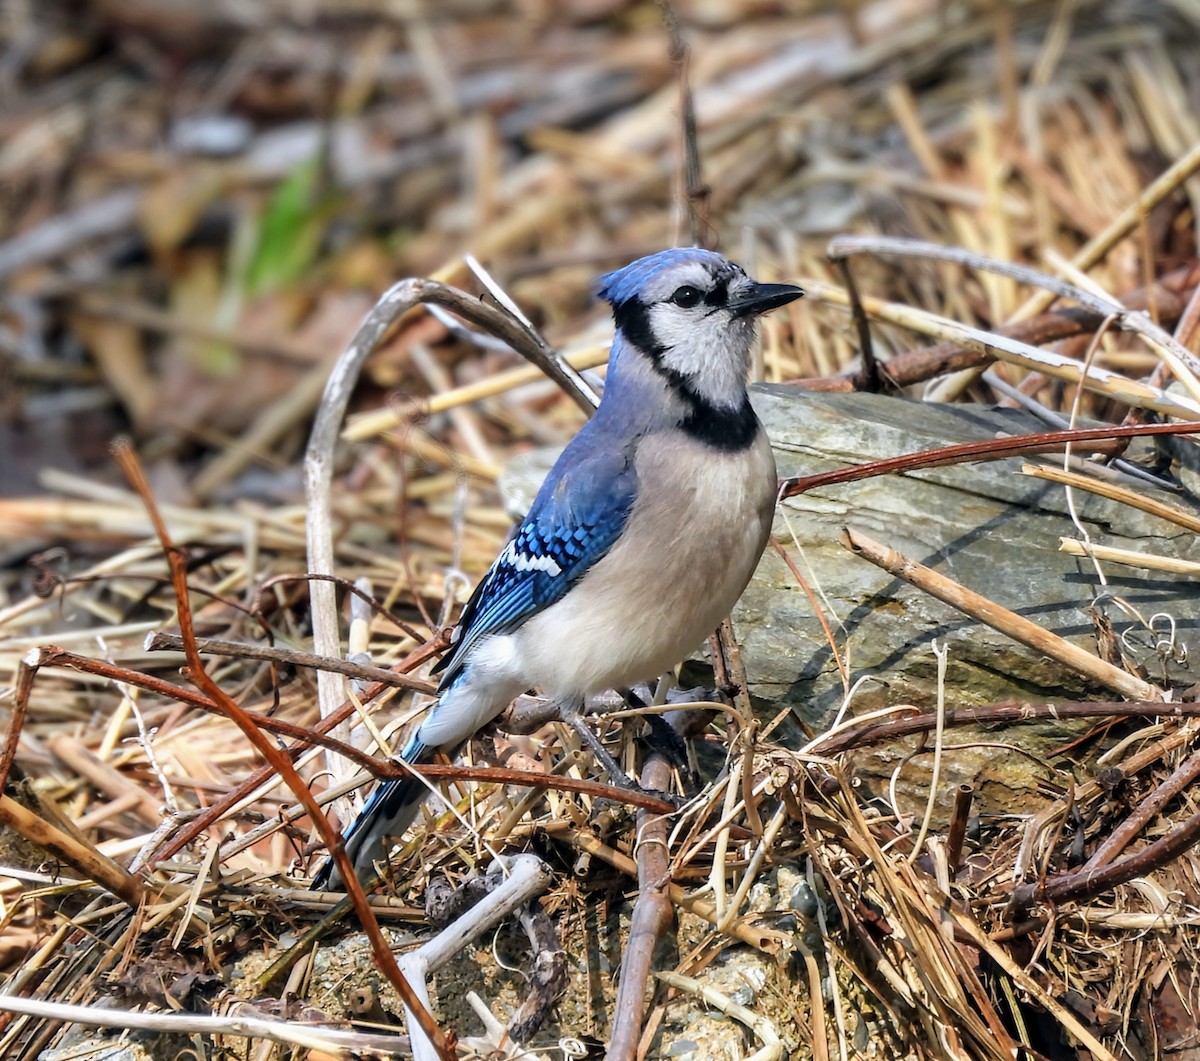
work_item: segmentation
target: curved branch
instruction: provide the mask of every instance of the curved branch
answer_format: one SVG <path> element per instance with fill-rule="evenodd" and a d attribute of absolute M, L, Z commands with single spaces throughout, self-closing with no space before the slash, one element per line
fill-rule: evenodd
<path fill-rule="evenodd" d="M 589 414 L 595 407 L 597 399 L 577 371 L 557 355 L 535 332 L 514 317 L 451 286 L 419 278 L 407 278 L 391 287 L 368 313 L 331 371 L 315 418 L 305 457 L 306 528 L 309 572 L 325 576 L 334 575 L 334 550 L 330 511 L 330 499 L 336 442 L 351 396 L 366 360 L 396 321 L 419 303 L 434 303 L 450 309 L 478 327 L 502 339 L 552 378 Z M 342 655 L 334 584 L 317 580 L 310 588 L 314 651 L 319 656 L 338 657 Z M 344 700 L 342 678 L 330 671 L 318 672 L 318 697 L 322 718 L 331 715 Z M 333 735 L 349 741 L 348 725 Z M 335 777 L 345 772 L 335 767 Z"/>

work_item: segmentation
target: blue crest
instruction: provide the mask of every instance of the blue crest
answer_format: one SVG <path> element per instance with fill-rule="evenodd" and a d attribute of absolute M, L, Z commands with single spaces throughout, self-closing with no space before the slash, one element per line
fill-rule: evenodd
<path fill-rule="evenodd" d="M 681 247 L 668 249 L 639 259 L 622 268 L 603 275 L 598 280 L 596 290 L 597 296 L 615 305 L 622 303 L 638 295 L 652 279 L 664 270 L 689 261 L 709 263 L 715 268 L 728 268 L 725 258 L 715 252 L 698 247 Z"/>

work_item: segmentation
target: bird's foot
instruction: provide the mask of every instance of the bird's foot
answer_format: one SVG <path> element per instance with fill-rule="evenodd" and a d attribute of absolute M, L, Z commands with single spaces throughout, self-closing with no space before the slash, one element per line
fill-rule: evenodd
<path fill-rule="evenodd" d="M 691 797 L 685 794 L 680 794 L 658 789 L 654 789 L 637 786 L 636 791 L 641 795 L 657 799 L 669 804 L 677 812 L 683 808 L 689 801 Z"/>
<path fill-rule="evenodd" d="M 682 709 L 668 714 L 647 713 L 643 718 L 650 733 L 643 739 L 651 749 L 664 755 L 685 781 L 685 785 L 698 790 L 701 780 L 699 774 L 692 772 L 687 737 L 694 734 L 681 732 L 679 724 L 685 717 L 686 704 L 700 698 L 701 690 L 680 691 L 672 689 L 668 693 L 668 703 L 680 702 Z M 647 702 L 637 691 L 622 688 L 621 693 L 627 704 L 634 709 L 647 707 Z"/>
<path fill-rule="evenodd" d="M 664 755 L 674 767 L 686 776 L 689 769 L 687 742 L 662 715 L 648 714 L 643 718 L 649 730 L 648 741 L 653 749 Z"/>
<path fill-rule="evenodd" d="M 646 789 L 624 771 L 604 746 L 602 741 L 588 725 L 577 708 L 563 707 L 560 711 L 560 719 L 571 727 L 594 755 L 608 776 L 613 787 L 653 797 L 669 803 L 677 809 L 686 802 L 686 798 L 664 791 Z M 674 765 L 679 765 L 681 760 L 674 758 L 675 745 L 682 745 L 682 740 L 672 731 L 673 741 L 671 749 L 665 752 Z M 682 763 L 686 769 L 686 749 L 684 745 Z M 670 725 L 663 723 L 669 731 Z"/>
<path fill-rule="evenodd" d="M 637 784 L 623 771 L 595 733 L 588 725 L 582 714 L 576 706 L 560 708 L 560 719 L 572 728 L 597 759 L 615 786 L 628 790 L 638 789 Z"/>

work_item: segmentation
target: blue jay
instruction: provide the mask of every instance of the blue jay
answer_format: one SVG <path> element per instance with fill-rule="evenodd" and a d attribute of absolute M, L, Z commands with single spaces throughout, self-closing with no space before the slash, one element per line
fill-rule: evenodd
<path fill-rule="evenodd" d="M 598 294 L 612 305 L 616 328 L 602 401 L 550 471 L 527 516 L 470 597 L 443 660 L 437 700 L 400 755 L 408 763 L 426 762 L 438 748 L 454 751 L 528 689 L 540 688 L 576 715 L 588 695 L 657 678 L 697 648 L 729 612 L 747 584 L 768 538 L 776 492 L 776 469 L 769 442 L 748 398 L 746 383 L 757 315 L 800 298 L 801 287 L 758 283 L 718 253 L 698 248 L 675 248 L 642 258 L 599 279 Z M 362 876 L 414 819 L 427 789 L 416 779 L 400 779 L 380 784 L 346 834 L 346 850 Z M 337 888 L 341 879 L 328 858 L 314 878 L 313 888 Z"/>

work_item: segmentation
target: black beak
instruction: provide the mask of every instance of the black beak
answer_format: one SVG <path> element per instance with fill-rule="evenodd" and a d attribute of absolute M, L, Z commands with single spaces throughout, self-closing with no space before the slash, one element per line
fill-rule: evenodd
<path fill-rule="evenodd" d="M 803 296 L 803 289 L 794 285 L 786 284 L 752 283 L 728 301 L 728 309 L 737 317 L 761 314 L 787 304 Z"/>

